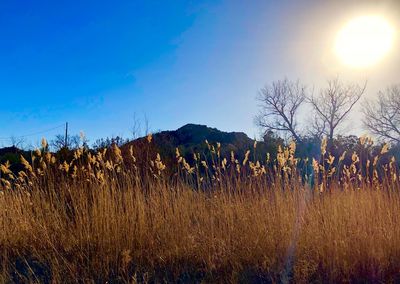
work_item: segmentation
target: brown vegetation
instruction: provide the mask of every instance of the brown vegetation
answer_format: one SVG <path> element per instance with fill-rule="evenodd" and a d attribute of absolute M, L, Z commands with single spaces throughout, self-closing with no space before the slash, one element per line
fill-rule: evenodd
<path fill-rule="evenodd" d="M 296 144 L 292 143 L 288 148 L 280 150 L 276 158 L 267 156 L 264 161 L 252 161 L 253 151 L 246 153 L 244 160 L 237 161 L 234 153 L 229 157 L 221 157 L 219 145 L 208 145 L 212 158 L 206 161 L 196 154 L 191 165 L 176 151 L 177 172 L 169 172 L 159 155 L 142 150 L 141 162 L 134 156 L 135 148 L 123 155 L 117 146 L 94 154 L 78 148 L 71 162 L 60 162 L 49 152 L 37 150 L 31 163 L 23 159 L 25 170 L 16 174 L 10 171 L 7 164 L 1 166 L 0 222 L 1 281 L 28 282 L 130 282 L 275 282 L 290 280 L 295 282 L 396 281 L 400 275 L 400 199 L 397 168 L 392 160 L 382 165 L 379 161 L 387 152 L 386 145 L 376 157 L 366 160 L 354 153 L 350 164 L 341 166 L 342 158 L 332 156 L 326 152 L 326 143 L 322 143 L 322 156 L 320 161 L 300 161 L 294 157 Z M 298 162 L 313 165 L 314 176 L 299 171 Z M 361 144 L 371 143 L 368 139 L 362 138 Z M 147 143 L 152 143 L 152 137 L 148 136 Z"/>

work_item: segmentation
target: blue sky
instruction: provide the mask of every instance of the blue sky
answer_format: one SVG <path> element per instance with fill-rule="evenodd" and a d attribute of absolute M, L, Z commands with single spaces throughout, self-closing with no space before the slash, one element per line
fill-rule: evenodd
<path fill-rule="evenodd" d="M 7 144 L 5 137 L 25 135 L 54 127 L 68 121 L 73 134 L 83 130 L 92 142 L 99 137 L 118 135 L 129 137 L 134 114 L 140 119 L 147 115 L 152 131 L 175 129 L 187 123 L 200 123 L 228 131 L 244 131 L 250 136 L 258 135 L 252 119 L 257 111 L 256 93 L 266 83 L 286 76 L 317 85 L 328 77 L 341 72 L 331 66 L 327 50 L 330 43 L 329 35 L 339 22 L 334 21 L 357 11 L 359 0 L 343 12 L 344 0 L 339 6 L 337 1 L 138 1 L 28 1 L 0 1 L 0 77 L 1 113 L 0 144 Z M 372 70 L 369 74 L 354 74 L 358 78 L 373 77 L 382 84 L 382 77 L 389 83 L 396 79 L 386 75 L 399 69 L 389 62 L 383 71 Z M 33 135 L 26 139 L 36 144 L 42 135 Z M 50 138 L 63 130 L 57 129 L 45 134 Z M 325 17 L 336 13 L 336 17 Z"/>

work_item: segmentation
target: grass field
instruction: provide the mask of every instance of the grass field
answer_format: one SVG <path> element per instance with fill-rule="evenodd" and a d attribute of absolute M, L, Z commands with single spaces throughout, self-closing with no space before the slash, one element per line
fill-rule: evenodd
<path fill-rule="evenodd" d="M 26 169 L 18 174 L 11 171 L 8 164 L 2 165 L 0 205 L 0 237 L 1 281 L 53 283 L 70 282 L 90 283 L 183 282 L 227 283 L 292 282 L 395 282 L 400 280 L 400 193 L 395 160 L 383 166 L 378 162 L 386 152 L 385 146 L 379 155 L 365 162 L 354 153 L 350 165 L 340 165 L 341 158 L 329 156 L 323 143 L 321 160 L 308 161 L 314 172 L 313 177 L 300 172 L 298 165 L 301 160 L 294 158 L 295 144 L 278 152 L 278 157 L 266 157 L 265 161 L 251 161 L 252 150 L 248 152 L 244 160 L 238 161 L 233 157 L 219 157 L 219 145 L 209 145 L 211 161 L 202 160 L 200 154 L 194 157 L 194 164 L 190 164 L 176 151 L 177 172 L 171 174 L 159 155 L 148 155 L 148 161 L 139 163 L 130 151 L 123 152 L 117 147 L 95 154 L 82 149 L 77 150 L 71 162 L 60 163 L 50 152 L 37 150 L 32 162 L 21 160 Z"/>

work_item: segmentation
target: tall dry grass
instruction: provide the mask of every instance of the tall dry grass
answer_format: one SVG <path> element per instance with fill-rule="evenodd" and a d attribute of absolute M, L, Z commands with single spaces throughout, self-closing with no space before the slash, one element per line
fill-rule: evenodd
<path fill-rule="evenodd" d="M 59 162 L 51 153 L 37 150 L 32 162 L 22 160 L 26 170 L 17 174 L 10 172 L 8 164 L 2 165 L 0 204 L 0 282 L 77 283 L 196 282 L 355 282 L 372 281 L 397 282 L 400 275 L 400 196 L 396 168 L 393 160 L 383 166 L 378 163 L 387 148 L 369 162 L 371 176 L 361 174 L 364 170 L 356 153 L 349 165 L 335 164 L 332 160 L 340 161 L 340 157 L 334 158 L 327 153 L 323 142 L 321 160 L 310 161 L 314 168 L 314 176 L 302 177 L 299 173 L 294 144 L 280 151 L 276 158 L 267 157 L 263 162 L 251 161 L 251 152 L 247 153 L 244 161 L 237 161 L 234 155 L 224 158 L 219 155 L 219 145 L 208 145 L 213 158 L 206 162 L 197 154 L 191 166 L 176 150 L 178 172 L 169 175 L 160 155 L 148 156 L 149 161 L 138 163 L 130 150 L 125 154 L 117 147 L 96 154 L 80 149 L 76 151 L 72 162 Z"/>

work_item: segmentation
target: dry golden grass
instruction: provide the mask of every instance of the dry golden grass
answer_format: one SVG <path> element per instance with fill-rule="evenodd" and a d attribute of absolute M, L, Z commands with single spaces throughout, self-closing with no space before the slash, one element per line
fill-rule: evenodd
<path fill-rule="evenodd" d="M 124 283 L 147 282 L 283 282 L 287 280 L 295 282 L 349 282 L 377 281 L 394 282 L 400 280 L 400 196 L 396 169 L 392 162 L 382 174 L 385 179 L 359 177 L 360 170 L 359 159 L 354 158 L 348 169 L 335 165 L 342 174 L 332 179 L 330 157 L 322 148 L 324 168 L 315 160 L 314 169 L 321 172 L 312 188 L 299 178 L 294 156 L 295 144 L 280 152 L 276 160 L 263 163 L 249 160 L 249 153 L 243 161 L 236 161 L 234 157 L 220 158 L 219 145 L 210 147 L 214 161 L 206 163 L 197 157 L 195 166 L 188 164 L 177 151 L 178 173 L 170 178 L 166 173 L 167 169 L 158 155 L 151 157 L 147 169 L 138 169 L 135 157 L 128 154 L 126 158 L 116 146 L 107 153 L 90 154 L 82 149 L 76 152 L 74 160 L 69 163 L 58 163 L 51 154 L 37 151 L 33 163 L 23 161 L 27 170 L 16 175 L 10 172 L 7 164 L 2 166 L 0 209 L 1 282 L 89 282 L 102 283 L 107 281 Z M 372 162 L 370 167 L 379 167 Z"/>

